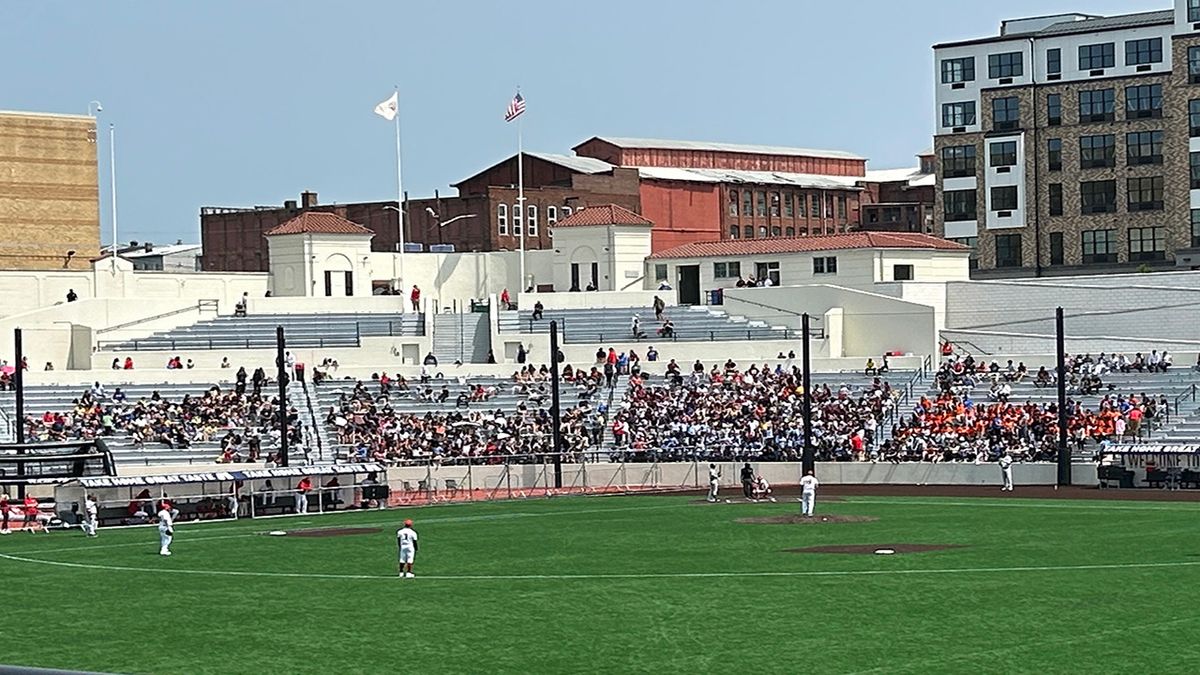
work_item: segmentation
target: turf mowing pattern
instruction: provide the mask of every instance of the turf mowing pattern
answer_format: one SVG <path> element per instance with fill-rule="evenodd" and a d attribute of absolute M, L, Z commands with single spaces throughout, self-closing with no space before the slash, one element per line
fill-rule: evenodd
<path fill-rule="evenodd" d="M 157 556 L 157 529 L 107 529 L 91 541 L 78 532 L 0 537 L 4 622 L 9 628 L 0 663 L 134 673 L 393 672 L 796 672 L 957 673 L 1200 672 L 1200 615 L 1195 599 L 1200 573 L 1200 503 L 857 496 L 818 505 L 819 513 L 873 516 L 877 521 L 808 526 L 742 524 L 740 518 L 789 514 L 797 503 L 697 505 L 691 497 L 563 498 L 179 526 L 171 558 Z M 405 517 L 414 518 L 421 539 L 415 579 L 396 579 L 394 530 Z M 895 555 L 795 554 L 792 548 L 855 545 L 949 544 L 958 548 Z M 271 529 L 376 528 L 380 532 L 331 537 L 263 536 Z M 20 637 L 32 625 L 36 639 Z"/>

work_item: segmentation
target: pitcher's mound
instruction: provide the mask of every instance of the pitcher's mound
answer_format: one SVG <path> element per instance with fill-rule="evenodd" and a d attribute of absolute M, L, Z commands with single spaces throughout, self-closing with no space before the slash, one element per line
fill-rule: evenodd
<path fill-rule="evenodd" d="M 913 544 L 864 544 L 862 545 L 827 545 L 793 549 L 787 549 L 786 552 L 797 553 L 849 554 L 872 555 L 887 551 L 895 554 L 924 552 L 957 548 L 961 548 L 961 545 Z"/>
<path fill-rule="evenodd" d="M 873 516 L 853 515 L 842 515 L 830 514 L 807 517 L 797 514 L 785 514 L 773 516 L 740 518 L 736 522 L 746 524 L 784 524 L 807 525 L 820 525 L 877 521 L 879 519 Z"/>
<path fill-rule="evenodd" d="M 331 537 L 361 535 L 374 534 L 382 531 L 381 528 L 359 527 L 347 527 L 343 528 L 325 528 L 296 530 L 287 532 L 288 536 L 301 537 Z"/>

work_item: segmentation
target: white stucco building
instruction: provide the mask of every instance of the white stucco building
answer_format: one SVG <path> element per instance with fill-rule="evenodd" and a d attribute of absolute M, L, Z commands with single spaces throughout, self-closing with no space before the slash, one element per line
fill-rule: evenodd
<path fill-rule="evenodd" d="M 371 294 L 370 241 L 374 234 L 370 230 L 331 213 L 306 212 L 266 232 L 270 261 L 270 292 L 277 297 L 306 296 L 350 296 Z"/>

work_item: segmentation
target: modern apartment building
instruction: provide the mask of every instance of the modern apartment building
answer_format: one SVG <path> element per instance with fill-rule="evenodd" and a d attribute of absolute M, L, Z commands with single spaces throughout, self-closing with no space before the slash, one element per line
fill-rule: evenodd
<path fill-rule="evenodd" d="M 1175 0 L 1174 9 L 1106 17 L 1075 13 L 1004 21 L 997 36 L 935 45 L 937 187 L 934 210 L 935 233 L 974 248 L 975 276 L 1028 276 L 1200 266 L 1200 0 Z"/>

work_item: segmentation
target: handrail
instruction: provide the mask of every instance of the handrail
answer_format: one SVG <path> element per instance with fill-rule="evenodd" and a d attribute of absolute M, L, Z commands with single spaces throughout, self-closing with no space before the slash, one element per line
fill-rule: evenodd
<path fill-rule="evenodd" d="M 97 335 L 132 327 L 140 324 L 180 314 L 194 310 L 202 312 L 206 309 L 212 309 L 215 313 L 218 309 L 219 301 L 214 299 L 202 299 L 197 302 L 195 306 L 191 305 L 155 315 L 138 319 L 101 329 L 96 331 Z"/>
<path fill-rule="evenodd" d="M 982 349 L 970 341 L 962 340 L 952 340 L 948 339 L 945 341 L 952 345 L 963 345 L 971 347 L 975 353 L 982 354 L 986 356 L 994 355 L 992 353 Z"/>
<path fill-rule="evenodd" d="M 904 392 L 897 399 L 885 422 L 893 427 L 901 421 L 902 417 L 901 408 L 910 401 L 917 387 L 924 383 L 925 379 L 933 372 L 933 365 L 932 356 L 926 355 L 922 362 L 921 368 L 915 372 L 905 385 Z"/>
<path fill-rule="evenodd" d="M 736 301 L 776 311 L 798 317 L 802 317 L 804 313 L 794 311 L 759 302 L 737 297 L 726 296 L 724 296 L 724 304 L 728 304 L 729 301 Z M 810 315 L 810 322 L 815 321 L 820 322 L 822 317 Z"/>

